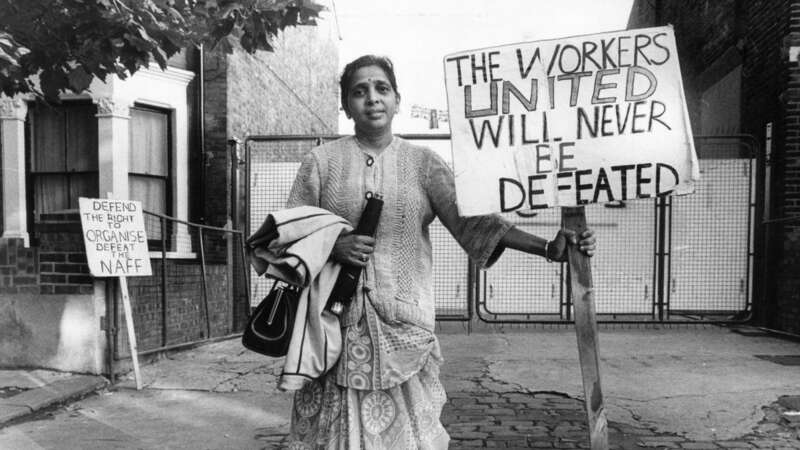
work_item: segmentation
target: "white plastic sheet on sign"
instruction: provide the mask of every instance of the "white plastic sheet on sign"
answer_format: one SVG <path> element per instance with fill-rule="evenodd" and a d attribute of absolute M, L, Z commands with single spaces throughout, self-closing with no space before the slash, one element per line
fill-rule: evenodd
<path fill-rule="evenodd" d="M 461 52 L 446 56 L 444 60 L 458 206 L 461 214 L 466 216 L 654 197 L 660 195 L 692 193 L 699 171 L 685 100 L 672 27 L 659 27 L 515 44 Z"/>

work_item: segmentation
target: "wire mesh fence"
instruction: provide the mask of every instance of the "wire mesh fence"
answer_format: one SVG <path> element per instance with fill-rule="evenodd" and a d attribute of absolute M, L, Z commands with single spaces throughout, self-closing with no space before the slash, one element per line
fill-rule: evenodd
<path fill-rule="evenodd" d="M 526 254 L 507 250 L 493 266 L 482 273 L 479 295 L 478 314 L 491 320 L 497 320 L 502 316 L 528 316 L 533 314 L 557 320 L 562 314 L 561 291 L 562 266 L 557 263 L 547 263 L 544 259 Z M 557 209 L 550 209 L 528 214 L 526 218 L 515 214 L 506 216 L 514 225 L 523 230 L 539 236 L 548 236 L 559 228 L 560 220 Z"/>
<path fill-rule="evenodd" d="M 129 277 L 128 284 L 138 348 L 141 354 L 229 335 L 241 330 L 249 312 L 248 290 L 244 271 L 240 269 L 244 263 L 242 232 L 191 223 L 145 211 L 145 225 L 150 253 L 152 275 L 147 277 Z M 118 359 L 130 357 L 127 334 L 118 330 L 125 330 L 125 319 L 118 296 L 114 298 L 114 357 Z"/>
<path fill-rule="evenodd" d="M 750 310 L 751 272 L 753 253 L 753 222 L 755 203 L 755 191 L 752 187 L 755 176 L 755 150 L 748 141 L 726 138 L 699 138 L 697 142 L 701 175 L 694 194 L 686 197 L 672 197 L 668 199 L 669 215 L 667 301 L 669 313 L 675 315 L 718 315 L 722 317 Z"/>
<path fill-rule="evenodd" d="M 690 196 L 640 200 L 587 206 L 587 220 L 596 233 L 600 248 L 592 262 L 598 320 L 605 322 L 641 322 L 694 320 L 698 318 L 725 319 L 750 308 L 755 163 L 753 141 L 737 138 L 697 138 L 697 145 L 702 175 L 696 194 Z M 486 322 L 571 322 L 572 306 L 567 290 L 566 265 L 508 250 L 493 267 L 485 271 L 471 270 L 468 258 L 442 225 L 436 221 L 430 227 L 434 264 L 434 287 L 437 315 L 442 318 L 469 320 L 472 301 L 479 317 Z M 256 229 L 269 212 L 283 208 L 302 156 L 316 145 L 336 136 L 286 136 L 282 137 L 253 137 L 246 139 L 249 180 L 248 224 L 251 230 Z M 560 210 L 552 209 L 506 214 L 507 219 L 523 230 L 548 239 L 560 228 Z M 431 148 L 449 161 L 449 140 L 447 135 L 404 137 Z M 269 284 L 252 273 L 250 288 L 253 303 L 267 294 Z"/>
<path fill-rule="evenodd" d="M 259 151 L 251 154 L 250 162 L 252 166 L 249 185 L 250 195 L 248 225 L 248 230 L 257 230 L 270 212 L 283 209 L 300 162 L 278 162 L 272 163 L 266 160 L 268 153 Z M 250 268 L 251 292 L 251 301 L 255 304 L 268 294 L 272 283 L 263 277 L 259 277 L 252 268 Z"/>

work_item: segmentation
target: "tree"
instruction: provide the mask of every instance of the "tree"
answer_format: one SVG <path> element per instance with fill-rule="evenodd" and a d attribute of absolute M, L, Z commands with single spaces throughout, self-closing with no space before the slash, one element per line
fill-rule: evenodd
<path fill-rule="evenodd" d="M 195 47 L 202 44 L 231 53 L 237 40 L 243 49 L 251 53 L 260 50 L 272 51 L 270 40 L 286 27 L 300 25 L 314 25 L 323 7 L 312 0 L 0 0 L 0 91 L 7 96 L 31 92 L 52 101 L 61 93 L 69 91 L 77 93 L 86 90 L 94 77 L 105 81 L 109 73 L 124 79 L 154 60 L 162 69 L 166 68 L 167 59 L 182 49 Z"/>

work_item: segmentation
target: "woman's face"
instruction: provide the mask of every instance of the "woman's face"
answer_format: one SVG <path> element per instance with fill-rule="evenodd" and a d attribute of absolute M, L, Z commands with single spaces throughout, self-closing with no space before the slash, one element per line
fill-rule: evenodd
<path fill-rule="evenodd" d="M 399 96 L 393 88 L 388 78 L 382 69 L 377 66 L 366 66 L 356 70 L 352 78 L 347 99 L 348 109 L 347 113 L 354 121 L 357 132 L 373 133 L 386 131 L 391 132 L 391 123 L 399 105 Z"/>

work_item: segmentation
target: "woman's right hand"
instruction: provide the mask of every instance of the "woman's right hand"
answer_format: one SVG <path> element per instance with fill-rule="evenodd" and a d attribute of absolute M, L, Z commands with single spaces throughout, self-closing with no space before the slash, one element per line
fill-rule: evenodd
<path fill-rule="evenodd" d="M 375 241 L 374 237 L 349 233 L 340 235 L 334 245 L 332 252 L 332 256 L 337 262 L 354 266 L 365 267 L 369 258 L 374 251 Z"/>

